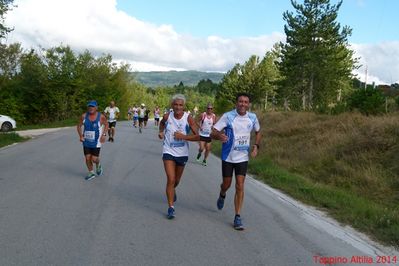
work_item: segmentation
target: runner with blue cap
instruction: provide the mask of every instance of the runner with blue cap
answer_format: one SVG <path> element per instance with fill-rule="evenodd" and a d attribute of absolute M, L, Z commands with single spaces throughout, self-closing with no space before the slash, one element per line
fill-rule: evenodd
<path fill-rule="evenodd" d="M 86 180 L 90 180 L 96 177 L 96 173 L 99 177 L 103 173 L 103 169 L 101 165 L 99 156 L 100 154 L 101 144 L 105 142 L 106 133 L 108 129 L 108 125 L 106 117 L 98 111 L 98 103 L 94 100 L 90 100 L 87 105 L 87 112 L 82 115 L 77 126 L 77 130 L 80 140 L 83 145 L 83 149 L 85 157 L 86 164 L 89 172 L 85 179 Z M 95 174 L 93 164 L 96 164 L 96 172 Z"/>

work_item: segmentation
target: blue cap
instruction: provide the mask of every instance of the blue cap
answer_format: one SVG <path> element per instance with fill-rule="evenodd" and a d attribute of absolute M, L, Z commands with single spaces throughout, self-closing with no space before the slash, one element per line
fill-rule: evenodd
<path fill-rule="evenodd" d="M 92 100 L 88 102 L 87 107 L 97 107 L 97 102 L 94 100 Z"/>

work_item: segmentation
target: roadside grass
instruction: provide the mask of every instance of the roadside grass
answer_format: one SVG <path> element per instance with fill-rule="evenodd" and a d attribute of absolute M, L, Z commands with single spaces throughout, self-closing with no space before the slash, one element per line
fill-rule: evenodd
<path fill-rule="evenodd" d="M 301 201 L 326 211 L 341 223 L 350 225 L 382 243 L 399 247 L 399 114 L 375 117 L 368 117 L 358 114 L 348 113 L 336 116 L 321 115 L 303 112 L 299 113 L 292 112 L 288 113 L 276 113 L 258 114 L 262 127 L 263 138 L 259 156 L 249 162 L 249 172 L 259 179 L 273 187 L 281 190 Z M 214 141 L 214 153 L 220 154 L 220 143 Z"/>
<path fill-rule="evenodd" d="M 14 132 L 9 132 L 11 133 L 0 133 L 0 148 L 3 147 L 10 145 L 14 143 L 26 141 L 29 138 L 22 137 L 18 135 L 18 134 Z"/>
<path fill-rule="evenodd" d="M 73 126 L 77 125 L 78 121 L 78 118 L 74 119 L 70 119 L 64 120 L 48 123 L 33 124 L 23 125 L 18 125 L 17 130 L 25 130 L 36 129 L 49 128 L 66 127 Z"/>

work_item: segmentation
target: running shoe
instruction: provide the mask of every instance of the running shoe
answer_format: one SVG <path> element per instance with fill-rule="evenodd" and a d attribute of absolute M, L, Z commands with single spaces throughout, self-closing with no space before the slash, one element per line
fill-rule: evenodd
<path fill-rule="evenodd" d="M 203 153 L 198 153 L 196 160 L 198 162 L 200 162 L 200 158 L 202 154 Z"/>
<path fill-rule="evenodd" d="M 96 174 L 99 176 L 103 174 L 103 169 L 101 164 L 98 164 L 96 167 Z"/>
<path fill-rule="evenodd" d="M 139 133 L 142 133 L 142 129 L 143 128 L 139 127 Z"/>
<path fill-rule="evenodd" d="M 203 166 L 207 166 L 207 161 L 205 160 L 203 160 L 202 164 Z"/>
<path fill-rule="evenodd" d="M 219 197 L 217 201 L 217 208 L 220 210 L 222 210 L 224 206 L 224 202 L 225 198 L 223 198 L 223 197 L 219 195 Z"/>
<path fill-rule="evenodd" d="M 93 172 L 89 172 L 89 173 L 85 178 L 86 181 L 88 181 L 96 177 L 96 176 Z"/>
<path fill-rule="evenodd" d="M 171 219 L 175 218 L 175 211 L 173 207 L 169 207 L 168 210 L 167 218 L 170 219 Z"/>
<path fill-rule="evenodd" d="M 244 227 L 242 223 L 241 218 L 240 216 L 236 215 L 234 219 L 234 229 L 236 230 L 240 230 L 240 231 L 244 230 Z"/>

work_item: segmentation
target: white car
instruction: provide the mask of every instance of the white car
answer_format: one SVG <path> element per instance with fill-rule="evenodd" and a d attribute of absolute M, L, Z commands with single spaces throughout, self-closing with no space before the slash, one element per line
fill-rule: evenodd
<path fill-rule="evenodd" d="M 4 132 L 10 131 L 15 129 L 16 127 L 16 121 L 10 117 L 5 115 L 0 115 L 0 130 Z"/>

